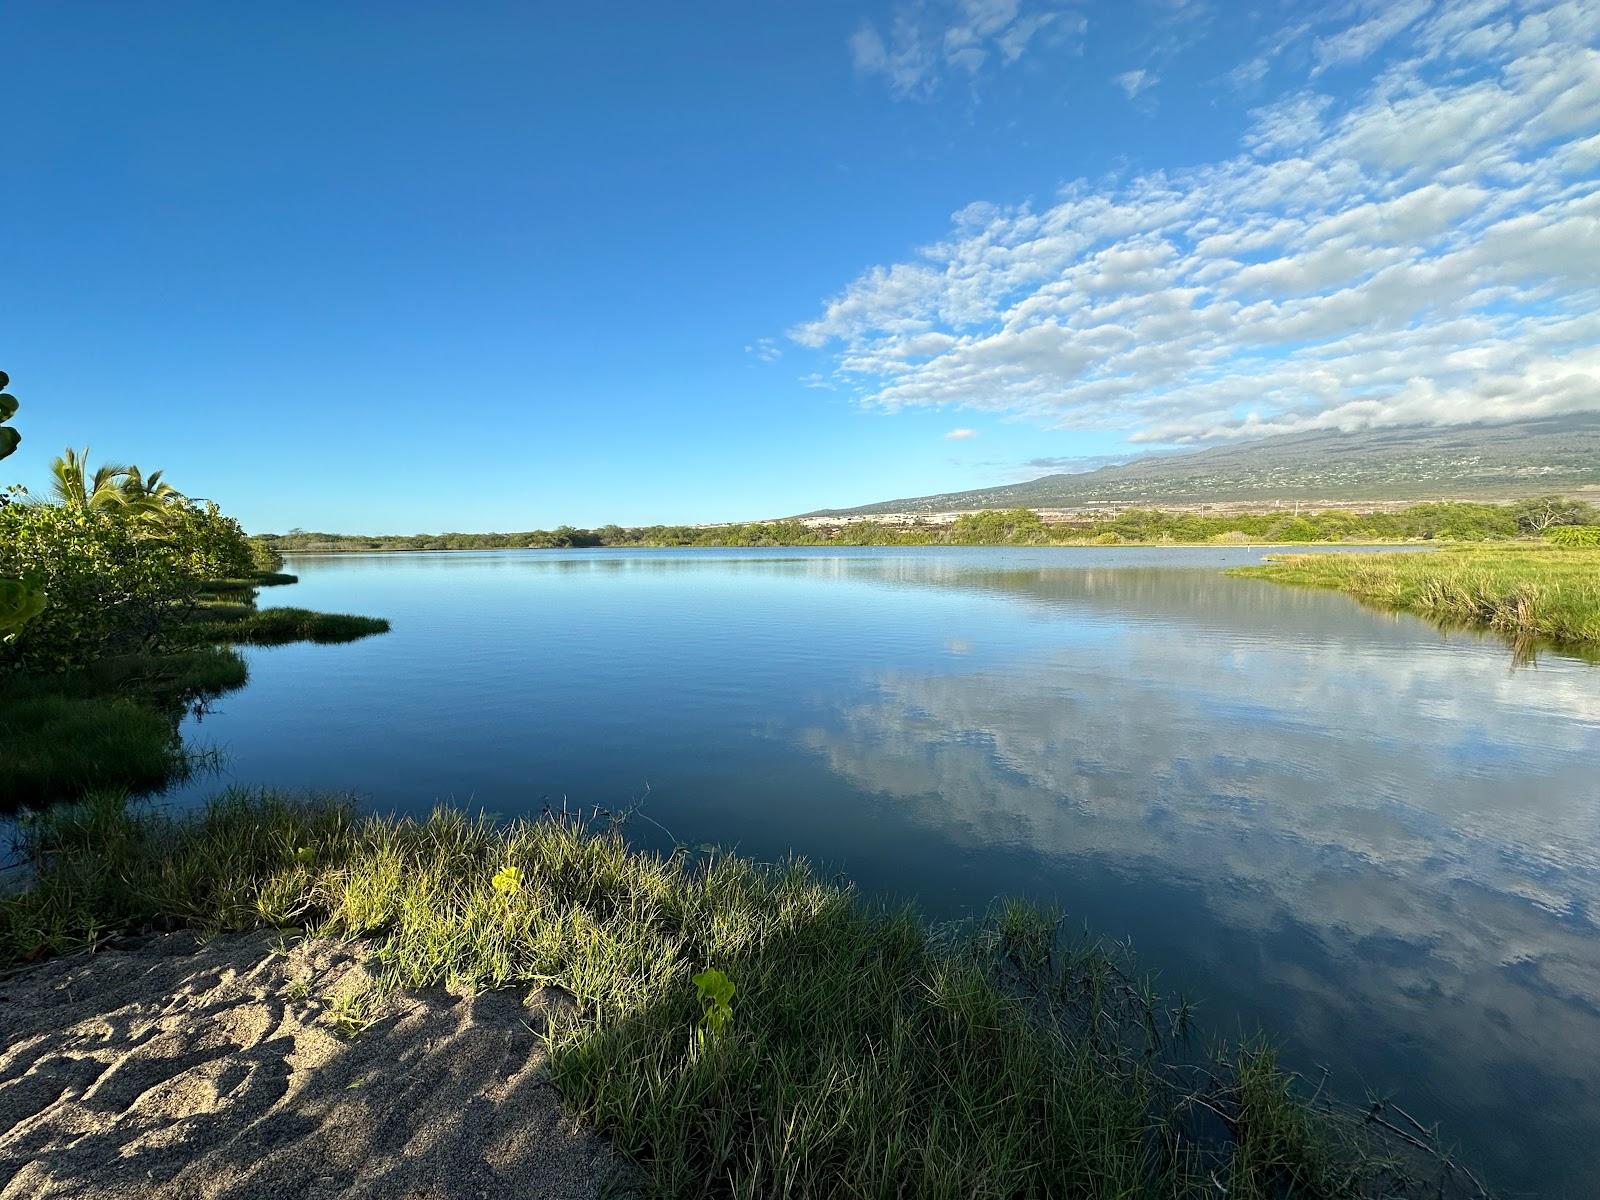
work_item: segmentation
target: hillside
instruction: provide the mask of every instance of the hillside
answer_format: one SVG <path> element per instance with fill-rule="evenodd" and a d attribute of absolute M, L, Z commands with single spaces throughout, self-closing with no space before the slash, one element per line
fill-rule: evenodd
<path fill-rule="evenodd" d="M 895 500 L 805 514 L 812 517 L 941 512 L 1006 508 L 1074 508 L 1099 505 L 1271 504 L 1283 500 L 1370 502 L 1436 499 L 1510 499 L 1549 492 L 1600 488 L 1600 413 L 1489 426 L 1411 427 L 1352 433 L 1337 432 L 1285 435 L 1178 455 L 1155 456 L 1079 474 L 1055 474 L 1015 484 Z"/>

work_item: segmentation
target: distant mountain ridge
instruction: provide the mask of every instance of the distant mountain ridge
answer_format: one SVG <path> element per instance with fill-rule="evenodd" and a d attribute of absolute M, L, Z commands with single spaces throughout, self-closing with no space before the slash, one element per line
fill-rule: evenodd
<path fill-rule="evenodd" d="M 1600 488 L 1600 412 L 1495 425 L 1401 427 L 1352 433 L 1336 431 L 1282 435 L 1182 454 L 1152 456 L 1079 474 L 1053 474 L 1021 483 L 902 499 L 803 514 L 811 518 L 925 513 L 1004 508 L 1077 508 L 1107 505 L 1271 504 L 1280 500 L 1370 502 L 1439 499 L 1507 499 L 1580 488 Z"/>

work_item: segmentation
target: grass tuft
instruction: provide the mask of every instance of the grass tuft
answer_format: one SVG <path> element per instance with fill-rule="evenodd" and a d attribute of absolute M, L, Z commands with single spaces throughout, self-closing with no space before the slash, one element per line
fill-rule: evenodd
<path fill-rule="evenodd" d="M 186 749 L 177 732 L 183 713 L 247 682 L 248 666 L 235 652 L 223 647 L 207 646 L 173 653 L 117 656 L 61 676 L 11 678 L 0 706 L 0 813 L 18 806 L 35 806 L 105 788 L 146 794 L 189 776 L 210 757 Z"/>

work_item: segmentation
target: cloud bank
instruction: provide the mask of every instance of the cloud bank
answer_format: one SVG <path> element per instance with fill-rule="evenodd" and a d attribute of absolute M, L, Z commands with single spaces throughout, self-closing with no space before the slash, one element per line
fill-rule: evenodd
<path fill-rule="evenodd" d="M 1314 40 L 1308 84 L 1258 111 L 1237 156 L 1179 173 L 1155 171 L 1105 186 L 1076 181 L 1045 209 L 977 202 L 955 214 L 948 236 L 906 261 L 867 269 L 790 337 L 833 354 L 832 376 L 876 408 L 953 407 L 1020 417 L 1049 427 L 1132 428 L 1132 441 L 1180 444 L 1284 432 L 1515 419 L 1600 408 L 1600 0 L 1470 0 L 1434 6 L 1420 1 L 1371 7 L 1366 18 Z M 1370 56 L 1381 45 L 1399 56 L 1368 87 L 1342 102 L 1315 89 L 1319 75 Z M 1018 13 L 1017 4 L 975 6 Z"/>
<path fill-rule="evenodd" d="M 1082 15 L 1051 4 L 1028 3 L 1024 0 L 919 0 L 899 6 L 886 31 L 869 20 L 863 22 L 849 40 L 851 56 L 858 73 L 882 77 L 893 95 L 902 99 L 930 99 L 950 75 L 971 80 L 990 65 L 1008 66 L 1017 61 L 1034 41 L 1042 36 L 1060 38 L 1081 34 L 1087 23 Z"/>

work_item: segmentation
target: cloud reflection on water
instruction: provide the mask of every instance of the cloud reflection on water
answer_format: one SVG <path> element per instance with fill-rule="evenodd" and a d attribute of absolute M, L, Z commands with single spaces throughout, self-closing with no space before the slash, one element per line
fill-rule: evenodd
<path fill-rule="evenodd" d="M 1437 636 L 1410 618 L 1379 620 L 1338 595 L 1298 592 L 1191 571 L 937 571 L 890 563 L 883 583 L 976 589 L 1013 598 L 1031 615 L 1060 621 L 1059 646 L 1029 657 L 985 655 L 980 638 L 949 635 L 963 649 L 938 670 L 875 668 L 855 696 L 819 698 L 815 720 L 788 731 L 851 783 L 961 848 L 1043 860 L 1063 879 L 1090 863 L 1139 881 L 1180 887 L 1197 905 L 1170 915 L 1192 945 L 1195 970 L 1271 1009 L 1280 1033 L 1306 1047 L 1349 1043 L 1362 1070 L 1401 1079 L 1414 1064 L 1437 1096 L 1481 1131 L 1512 1109 L 1535 1108 L 1551 1138 L 1584 1140 L 1600 1123 L 1600 930 L 1600 671 L 1552 656 L 1533 669 L 1510 670 L 1503 644 L 1470 636 Z M 1221 961 L 1218 946 L 1256 945 L 1250 963 Z M 1536 1146 L 1492 1146 L 1487 1156 L 1513 1164 Z"/>

